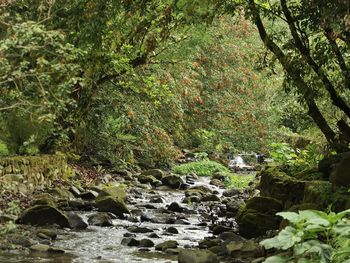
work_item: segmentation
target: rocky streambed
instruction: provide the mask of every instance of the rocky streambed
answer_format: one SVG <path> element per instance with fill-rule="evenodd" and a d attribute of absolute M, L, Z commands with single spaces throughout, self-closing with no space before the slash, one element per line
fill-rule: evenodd
<path fill-rule="evenodd" d="M 33 201 L 33 206 L 23 213 L 18 222 L 23 224 L 36 225 L 35 238 L 29 236 L 23 241 L 29 249 L 0 252 L 0 262 L 139 262 L 177 262 L 190 263 L 240 262 L 250 262 L 255 259 L 262 261 L 259 257 L 262 253 L 261 248 L 253 240 L 246 240 L 237 234 L 237 227 L 234 217 L 243 201 L 254 193 L 235 189 L 226 190 L 223 186 L 224 177 L 218 174 L 211 178 L 190 175 L 181 177 L 158 170 L 154 170 L 137 175 L 125 173 L 108 177 L 103 185 L 84 188 L 71 187 L 69 192 L 56 189 L 52 195 L 57 197 L 51 200 L 51 195 L 43 194 Z M 57 228 L 47 227 L 46 223 L 62 226 Z M 57 212 L 61 214 L 53 216 Z"/>

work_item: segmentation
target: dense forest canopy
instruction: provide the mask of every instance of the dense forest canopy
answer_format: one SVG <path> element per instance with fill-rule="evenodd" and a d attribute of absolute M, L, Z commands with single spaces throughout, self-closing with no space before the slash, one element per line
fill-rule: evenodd
<path fill-rule="evenodd" d="M 4 152 L 30 154 L 62 151 L 98 163 L 141 163 L 145 165 L 166 164 L 179 157 L 181 148 L 193 148 L 199 151 L 222 153 L 242 151 L 264 152 L 272 141 L 284 141 L 289 134 L 298 133 L 309 140 L 322 141 L 323 135 L 333 150 L 344 151 L 349 143 L 349 70 L 348 66 L 349 28 L 348 4 L 344 0 L 321 4 L 317 1 L 175 1 L 166 0 L 148 1 L 38 1 L 4 1 L 1 7 L 1 32 L 0 49 L 1 56 L 0 141 Z"/>
<path fill-rule="evenodd" d="M 295 262 L 350 263 L 350 0 L 63 0 L 0 0 L 0 262 L 165 262 L 194 263 L 245 262 L 286 263 Z"/>

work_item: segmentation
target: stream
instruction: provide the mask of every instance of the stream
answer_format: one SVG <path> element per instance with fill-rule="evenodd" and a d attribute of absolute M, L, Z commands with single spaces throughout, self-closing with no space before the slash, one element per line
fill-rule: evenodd
<path fill-rule="evenodd" d="M 67 253 L 61 254 L 47 254 L 29 253 L 25 254 L 13 253 L 0 254 L 0 262 L 13 263 L 52 262 L 56 263 L 67 262 L 81 263 L 86 262 L 112 263 L 146 262 L 150 263 L 167 262 L 177 262 L 177 257 L 176 253 L 164 253 L 161 251 L 156 251 L 154 247 L 146 248 L 132 247 L 121 244 L 125 233 L 128 233 L 128 228 L 132 226 L 148 228 L 152 232 L 144 233 L 136 233 L 134 238 L 138 240 L 146 238 L 152 241 L 155 245 L 168 240 L 176 240 L 179 244 L 178 248 L 188 248 L 198 246 L 198 241 L 202 240 L 206 237 L 212 236 L 208 227 L 211 223 L 213 211 L 220 211 L 221 202 L 206 202 L 187 204 L 182 203 L 183 198 L 185 197 L 184 190 L 157 189 L 145 189 L 144 185 L 136 186 L 128 190 L 128 200 L 127 204 L 132 214 L 125 219 L 113 219 L 113 226 L 105 227 L 90 226 L 84 230 L 77 230 L 63 229 L 59 230 L 57 239 L 51 244 L 63 250 Z M 220 197 L 225 189 L 220 188 L 209 184 L 210 178 L 201 177 L 193 181 L 191 187 L 205 187 Z M 167 211 L 168 205 L 174 202 L 178 203 L 184 209 L 183 213 Z M 87 220 L 88 216 L 96 212 L 85 212 L 77 211 L 78 214 Z M 171 234 L 165 230 L 170 227 L 174 227 L 178 230 L 178 234 Z M 157 202 L 151 201 L 158 198 Z M 144 220 L 139 220 L 142 215 Z M 163 203 L 157 203 L 160 199 Z"/>

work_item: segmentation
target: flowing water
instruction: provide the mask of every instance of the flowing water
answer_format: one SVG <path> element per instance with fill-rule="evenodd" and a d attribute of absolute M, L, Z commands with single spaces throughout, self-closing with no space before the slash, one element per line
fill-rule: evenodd
<path fill-rule="evenodd" d="M 179 247 L 193 247 L 197 245 L 199 240 L 211 235 L 203 222 L 211 223 L 209 218 L 204 216 L 210 214 L 211 210 L 207 206 L 194 204 L 186 205 L 180 203 L 184 197 L 184 192 L 179 190 L 159 190 L 155 189 L 149 190 L 139 189 L 135 188 L 129 196 L 130 198 L 128 206 L 132 212 L 132 216 L 128 220 L 114 219 L 112 227 L 102 227 L 90 226 L 85 230 L 59 230 L 58 237 L 52 245 L 63 249 L 67 252 L 61 255 L 29 254 L 10 253 L 0 254 L 0 262 L 7 263 L 15 263 L 51 262 L 55 263 L 68 262 L 80 263 L 87 262 L 112 263 L 146 262 L 150 263 L 169 262 L 177 262 L 177 256 L 155 251 L 154 247 L 147 249 L 121 245 L 124 233 L 128 232 L 127 228 L 131 226 L 138 226 L 151 228 L 160 238 L 151 238 L 147 236 L 151 233 L 142 234 L 137 232 L 135 239 L 139 240 L 146 238 L 150 239 L 156 244 L 160 243 L 167 240 L 175 240 L 179 243 Z M 172 202 L 177 202 L 189 210 L 185 213 L 167 213 L 166 206 Z M 222 194 L 223 190 L 209 184 L 209 178 L 201 178 L 195 184 L 196 186 L 203 185 L 217 192 L 219 196 Z M 188 224 L 166 224 L 166 220 L 173 217 L 185 218 Z M 132 222 L 138 220 L 141 213 L 146 214 L 149 218 L 153 218 L 155 223 L 149 222 Z M 150 204 L 150 197 L 159 196 L 165 201 L 162 203 L 154 203 Z M 165 229 L 171 226 L 177 228 L 179 234 L 169 234 L 165 232 Z M 79 212 L 85 219 L 94 212 Z"/>

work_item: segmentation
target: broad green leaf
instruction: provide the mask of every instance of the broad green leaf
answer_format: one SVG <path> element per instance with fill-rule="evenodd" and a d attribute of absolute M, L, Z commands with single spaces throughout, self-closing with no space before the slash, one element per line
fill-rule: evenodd
<path fill-rule="evenodd" d="M 286 256 L 271 256 L 273 257 L 269 257 L 263 262 L 266 263 L 286 263 L 290 262 L 290 258 Z"/>

